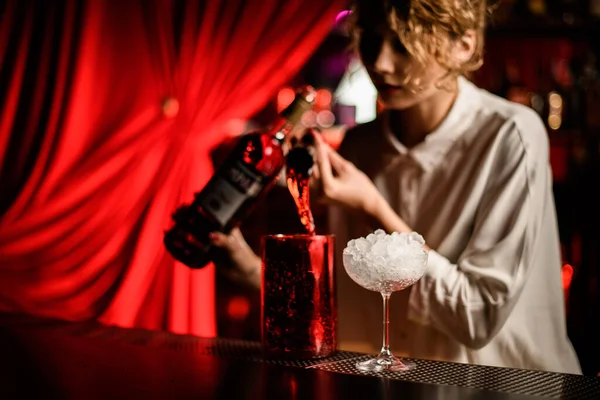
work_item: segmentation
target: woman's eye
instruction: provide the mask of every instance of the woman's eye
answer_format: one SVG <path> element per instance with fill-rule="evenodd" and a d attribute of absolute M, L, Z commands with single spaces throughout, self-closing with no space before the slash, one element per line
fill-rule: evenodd
<path fill-rule="evenodd" d="M 390 40 L 393 50 L 401 54 L 405 55 L 409 54 L 406 48 L 399 38 L 396 36 L 390 39 Z"/>
<path fill-rule="evenodd" d="M 373 64 L 379 55 L 384 42 L 387 40 L 390 44 L 393 50 L 399 54 L 406 55 L 408 54 L 407 49 L 396 35 L 384 36 L 380 34 L 369 32 L 364 32 L 360 37 L 359 46 L 359 50 L 364 63 L 367 64 Z"/>
<path fill-rule="evenodd" d="M 376 60 L 381 50 L 383 44 L 384 38 L 380 35 L 373 33 L 364 32 L 360 37 L 359 45 L 359 49 L 362 59 L 365 64 L 373 64 Z"/>

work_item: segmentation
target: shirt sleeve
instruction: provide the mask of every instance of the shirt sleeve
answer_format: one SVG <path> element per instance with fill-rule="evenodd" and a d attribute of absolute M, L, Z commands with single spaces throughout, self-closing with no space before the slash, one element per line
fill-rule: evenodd
<path fill-rule="evenodd" d="M 543 125 L 538 128 L 534 147 L 526 145 L 515 123 L 505 127 L 494 144 L 493 154 L 486 166 L 489 179 L 477 211 L 472 236 L 457 262 L 453 263 L 436 251 L 429 251 L 427 271 L 420 281 L 411 288 L 408 316 L 413 321 L 433 327 L 469 347 L 476 349 L 485 346 L 501 328 L 511 312 L 528 276 L 528 266 L 532 258 L 545 208 L 553 204 L 547 200 L 551 193 L 548 188 L 549 184 L 548 143 Z"/>

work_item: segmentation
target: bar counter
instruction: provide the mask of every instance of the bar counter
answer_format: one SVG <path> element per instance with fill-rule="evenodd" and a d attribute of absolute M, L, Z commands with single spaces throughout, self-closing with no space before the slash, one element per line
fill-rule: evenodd
<path fill-rule="evenodd" d="M 508 399 L 547 398 L 600 399 L 600 378 L 422 360 L 415 360 L 418 368 L 407 373 L 362 374 L 354 368 L 356 361 L 370 357 L 362 353 L 340 352 L 327 359 L 304 361 L 269 360 L 261 358 L 260 343 L 236 340 L 203 338 L 137 329 L 128 329 L 103 325 L 96 322 L 68 322 L 42 319 L 23 315 L 0 314 L 0 399 L 25 398 L 63 399 L 178 398 L 213 399 L 411 399 Z"/>

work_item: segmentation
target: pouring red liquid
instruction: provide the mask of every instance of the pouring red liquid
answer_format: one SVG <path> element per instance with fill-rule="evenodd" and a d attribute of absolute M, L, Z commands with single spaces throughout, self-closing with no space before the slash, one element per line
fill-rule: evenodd
<path fill-rule="evenodd" d="M 315 235 L 315 224 L 310 205 L 310 178 L 314 163 L 313 156 L 310 149 L 313 143 L 313 132 L 307 134 L 303 137 L 301 145 L 296 145 L 296 143 L 292 143 L 293 148 L 288 153 L 286 161 L 286 180 L 287 186 L 295 202 L 300 220 L 308 235 Z"/>
<path fill-rule="evenodd" d="M 313 136 L 310 132 L 300 141 L 291 142 L 292 148 L 288 153 L 286 161 L 287 186 L 296 204 L 297 211 L 306 233 L 297 235 L 272 235 L 263 237 L 261 301 L 262 335 L 263 349 L 267 357 L 279 358 L 306 359 L 326 357 L 332 355 L 337 350 L 337 316 L 334 259 L 334 235 L 316 235 L 314 220 L 310 205 L 310 178 L 314 162 L 311 151 Z"/>

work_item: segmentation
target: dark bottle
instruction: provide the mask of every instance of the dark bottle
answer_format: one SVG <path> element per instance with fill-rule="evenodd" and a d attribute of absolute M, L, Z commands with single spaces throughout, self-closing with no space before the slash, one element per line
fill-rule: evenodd
<path fill-rule="evenodd" d="M 312 87 L 307 86 L 296 95 L 291 105 L 281 112 L 273 128 L 268 131 L 252 132 L 242 137 L 205 187 L 195 197 L 191 205 L 184 205 L 173 214 L 174 226 L 165 233 L 164 244 L 173 257 L 191 268 L 204 268 L 218 253 L 210 243 L 209 232 L 219 231 L 227 233 L 237 226 L 250 214 L 257 202 L 276 182 L 285 163 L 285 156 L 282 146 L 286 136 L 300 121 L 305 112 L 312 108 L 316 95 Z"/>

